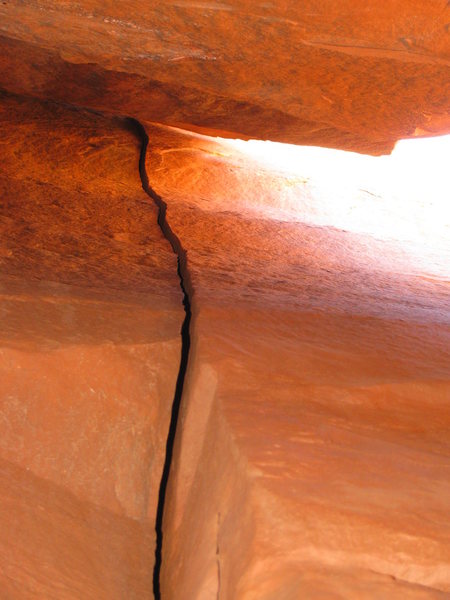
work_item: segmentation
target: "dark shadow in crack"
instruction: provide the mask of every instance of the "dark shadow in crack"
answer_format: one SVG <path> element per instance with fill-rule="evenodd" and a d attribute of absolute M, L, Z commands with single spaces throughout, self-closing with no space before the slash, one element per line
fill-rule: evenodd
<path fill-rule="evenodd" d="M 137 134 L 142 143 L 139 161 L 139 170 L 143 189 L 152 199 L 159 209 L 158 224 L 177 257 L 178 269 L 178 274 L 183 295 L 183 304 L 185 312 L 185 317 L 181 329 L 182 346 L 181 351 L 180 365 L 177 379 L 166 446 L 165 459 L 160 486 L 156 519 L 156 539 L 155 564 L 153 578 L 153 589 L 155 600 L 160 600 L 161 596 L 160 583 L 160 576 L 162 561 L 163 527 L 163 519 L 167 488 L 172 460 L 176 432 L 185 377 L 189 359 L 191 309 L 190 296 L 192 295 L 189 274 L 187 268 L 187 259 L 186 252 L 182 246 L 180 240 L 172 230 L 166 219 L 167 205 L 158 194 L 154 191 L 150 185 L 146 169 L 146 156 L 149 140 L 148 136 L 142 124 L 131 117 L 128 121 L 132 131 Z"/>

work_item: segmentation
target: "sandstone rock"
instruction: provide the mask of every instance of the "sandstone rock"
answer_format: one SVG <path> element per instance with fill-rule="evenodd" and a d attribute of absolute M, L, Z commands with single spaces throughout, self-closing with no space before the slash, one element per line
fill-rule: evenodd
<path fill-rule="evenodd" d="M 322 1 L 253 3 L 249 0 L 153 2 L 83 0 L 79 2 L 47 0 L 16 0 L 0 3 L 0 86 L 14 92 L 30 94 L 144 119 L 224 134 L 351 149 L 372 153 L 389 152 L 398 138 L 448 131 L 450 126 L 449 22 L 450 10 L 445 0 L 425 4 L 417 0 L 397 0 L 388 4 L 369 0 Z"/>
<path fill-rule="evenodd" d="M 332 179 L 332 156 L 315 181 L 254 160 L 232 144 L 202 135 L 266 139 L 377 154 L 389 153 L 398 139 L 450 132 L 450 5 L 445 1 L 394 0 L 389 3 L 358 0 L 253 3 L 249 0 L 193 1 L 6 0 L 0 3 L 0 544 L 0 595 L 6 598 L 139 599 L 152 598 L 156 525 L 163 506 L 158 498 L 173 399 L 180 367 L 182 308 L 179 268 L 192 305 L 191 346 L 164 508 L 161 583 L 162 600 L 424 599 L 450 596 L 449 452 L 450 348 L 448 249 L 419 248 L 395 234 L 402 210 L 384 215 L 385 229 L 375 230 L 370 216 L 396 200 L 353 186 L 358 167 L 344 190 Z M 168 203 L 168 223 L 186 251 L 188 271 L 158 227 L 156 206 L 141 187 L 138 164 L 142 140 L 128 116 L 142 121 L 151 140 L 146 165 L 152 190 Z M 349 227 L 338 200 L 350 193 L 355 213 L 367 212 L 365 228 Z"/>
<path fill-rule="evenodd" d="M 168 427 L 180 357 L 180 330 L 183 314 L 175 257 L 157 224 L 157 210 L 141 187 L 138 168 L 140 143 L 126 122 L 46 103 L 3 95 L 0 104 L 2 173 L 0 179 L 1 269 L 0 386 L 1 417 L 0 426 L 0 530 L 1 596 L 11 598 L 150 598 L 155 544 L 155 519 Z"/>
<path fill-rule="evenodd" d="M 168 218 L 187 251 L 193 290 L 192 346 L 164 520 L 162 597 L 213 598 L 230 599 L 347 598 L 445 598 L 450 592 L 448 442 L 450 385 L 449 285 L 419 265 L 413 270 L 399 240 L 378 240 L 372 235 L 304 224 L 300 208 L 312 182 L 306 182 L 298 196 L 299 221 L 280 221 L 271 210 L 289 190 L 293 179 L 242 161 L 228 146 L 175 130 L 148 125 L 152 145 L 147 168 L 155 188 L 169 204 Z"/>

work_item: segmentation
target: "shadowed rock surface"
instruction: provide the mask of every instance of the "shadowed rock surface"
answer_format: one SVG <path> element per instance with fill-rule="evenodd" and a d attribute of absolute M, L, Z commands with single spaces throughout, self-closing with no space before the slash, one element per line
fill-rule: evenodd
<path fill-rule="evenodd" d="M 374 153 L 389 152 L 397 139 L 450 129 L 450 53 L 449 34 L 450 10 L 446 1 L 396 0 L 388 4 L 370 0 L 348 0 L 338 3 L 327 0 L 256 2 L 249 0 L 210 1 L 160 0 L 148 3 L 133 0 L 111 1 L 8 0 L 0 4 L 0 80 L 2 88 L 148 120 L 204 130 L 207 134 L 219 131 L 233 137 L 245 136 L 302 144 L 322 145 Z"/>
<path fill-rule="evenodd" d="M 0 178 L 1 265 L 0 384 L 1 417 L 0 426 L 1 490 L 0 587 L 7 598 L 152 598 L 151 586 L 155 538 L 155 516 L 169 421 L 180 356 L 179 330 L 183 315 L 174 254 L 157 226 L 157 210 L 142 189 L 138 171 L 139 141 L 122 122 L 59 106 L 2 95 L 0 106 L 2 172 Z"/>

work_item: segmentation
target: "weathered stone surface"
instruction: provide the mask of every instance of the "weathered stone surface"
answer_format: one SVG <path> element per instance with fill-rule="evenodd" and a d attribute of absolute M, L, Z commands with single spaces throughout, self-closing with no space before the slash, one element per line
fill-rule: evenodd
<path fill-rule="evenodd" d="M 226 137 L 252 137 L 378 154 L 389 152 L 399 138 L 450 132 L 450 9 L 446 0 L 342 1 L 191 1 L 5 0 L 0 3 L 0 395 L 0 588 L 5 598 L 151 598 L 157 496 L 171 406 L 179 366 L 182 311 L 176 258 L 156 224 L 157 213 L 138 180 L 139 143 L 124 116 L 145 120 L 152 151 L 148 158 L 150 183 L 169 205 L 169 222 L 189 254 L 189 291 L 193 308 L 191 349 L 165 509 L 161 586 L 164 600 L 286 600 L 300 598 L 446 598 L 450 595 L 449 454 L 450 347 L 448 258 L 402 245 L 397 238 L 344 228 L 341 217 L 326 221 L 317 186 L 265 168 L 225 144 L 169 128 L 163 124 Z M 358 190 L 356 212 L 370 207 L 370 191 Z M 298 200 L 297 218 L 288 214 Z"/>
<path fill-rule="evenodd" d="M 133 0 L 111 1 L 10 0 L 0 3 L 0 86 L 7 89 L 163 123 L 226 133 L 232 137 L 244 136 L 352 149 L 372 153 L 388 152 L 398 138 L 450 130 L 450 50 L 449 33 L 450 11 L 446 0 L 424 3 L 419 0 L 397 0 L 388 4 L 364 0 L 294 2 L 290 1 L 257 3 L 247 0 L 210 1 L 158 0 L 147 4 Z"/>
<path fill-rule="evenodd" d="M 2 167 L 0 178 L 0 415 L 0 596 L 10 598 L 152 598 L 152 574 L 155 544 L 154 524 L 169 420 L 180 356 L 179 331 L 183 316 L 175 256 L 157 225 L 157 213 L 150 198 L 142 191 L 138 168 L 139 142 L 125 122 L 58 106 L 2 95 L 0 105 L 0 160 Z"/>
<path fill-rule="evenodd" d="M 147 164 L 153 186 L 169 204 L 168 219 L 187 250 L 193 290 L 192 348 L 164 520 L 162 597 L 214 598 L 228 599 L 353 598 L 445 598 L 450 592 L 449 460 L 450 340 L 449 290 L 447 280 L 436 275 L 439 264 L 414 262 L 400 239 L 381 240 L 370 234 L 305 224 L 301 204 L 314 190 L 314 181 L 299 182 L 286 175 L 267 171 L 223 145 L 178 131 L 148 125 L 152 148 Z M 293 185 L 298 185 L 298 219 L 281 221 L 276 215 Z M 448 256 L 441 255 L 442 265 L 448 264 Z"/>

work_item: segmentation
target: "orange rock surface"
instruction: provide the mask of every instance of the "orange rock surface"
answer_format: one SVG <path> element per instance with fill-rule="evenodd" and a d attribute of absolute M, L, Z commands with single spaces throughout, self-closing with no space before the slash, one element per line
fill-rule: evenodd
<path fill-rule="evenodd" d="M 411 218 L 416 165 L 408 165 L 395 195 L 364 180 L 362 155 L 339 184 L 340 157 L 332 154 L 313 175 L 301 155 L 294 174 L 284 167 L 281 146 L 273 146 L 269 163 L 250 156 L 240 143 L 205 137 L 254 138 L 348 150 L 373 155 L 389 153 L 397 140 L 450 132 L 450 6 L 446 0 L 255 2 L 248 0 L 120 0 L 3 0 L 0 7 L 0 597 L 9 599 L 316 600 L 442 599 L 450 597 L 450 312 L 448 231 L 440 204 L 435 230 L 425 207 L 416 225 Z M 184 321 L 183 289 L 192 307 L 188 360 L 179 415 L 177 409 L 188 345 L 180 330 Z M 434 197 L 441 177 L 436 170 L 422 189 L 423 202 Z M 150 136 L 146 157 L 144 140 L 139 122 Z"/>
<path fill-rule="evenodd" d="M 0 106 L 1 131 L 0 222 L 1 227 L 0 426 L 0 595 L 4 598 L 152 598 L 152 575 L 155 545 L 155 516 L 170 414 L 179 364 L 180 348 L 179 330 L 183 316 L 175 256 L 156 223 L 156 208 L 141 188 L 138 169 L 139 141 L 123 122 L 57 106 L 2 95 Z"/>
<path fill-rule="evenodd" d="M 269 212 L 292 187 L 292 178 L 257 166 L 223 145 L 177 131 L 148 126 L 154 146 L 147 160 L 154 187 L 169 202 L 168 218 L 187 251 L 193 290 L 192 349 L 164 521 L 162 597 L 214 598 L 277 599 L 284 598 L 445 598 L 450 592 L 449 456 L 450 396 L 450 295 L 447 281 L 431 274 L 438 266 L 412 268 L 398 240 L 386 240 L 339 229 L 306 225 L 306 209 L 301 209 L 314 182 L 301 183 L 297 189 L 298 221 L 281 220 Z"/>
<path fill-rule="evenodd" d="M 156 0 L 152 2 L 83 0 L 76 2 L 69 0 L 6 0 L 0 4 L 0 86 L 14 92 L 30 94 L 144 119 L 209 131 L 228 132 L 231 137 L 245 136 L 360 150 L 373 153 L 388 152 L 398 138 L 450 129 L 450 50 L 449 33 L 450 11 L 446 0 L 398 0 L 380 3 L 376 0 L 347 0 L 337 3 L 330 0 L 255 2 L 248 0 L 174 1 Z"/>

